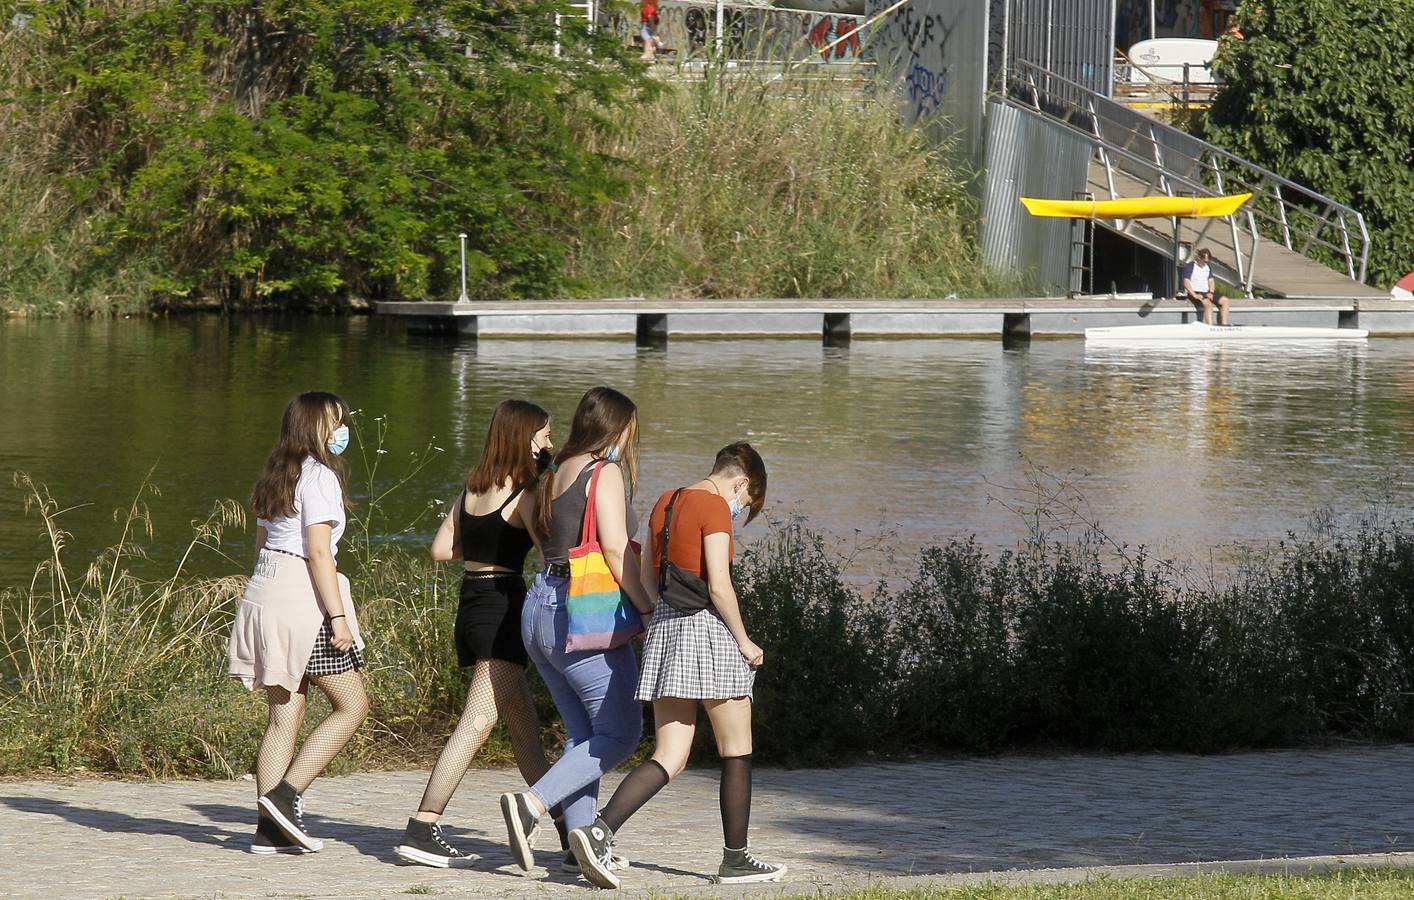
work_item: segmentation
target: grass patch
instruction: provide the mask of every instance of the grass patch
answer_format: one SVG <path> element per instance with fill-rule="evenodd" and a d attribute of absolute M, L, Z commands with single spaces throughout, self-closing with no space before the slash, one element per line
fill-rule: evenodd
<path fill-rule="evenodd" d="M 667 85 L 655 98 L 613 112 L 615 126 L 592 137 L 596 149 L 622 160 L 634 173 L 628 193 L 577 218 L 568 270 L 585 296 L 711 297 L 715 298 L 942 297 L 951 292 L 978 297 L 1017 289 L 1016 279 L 999 278 L 982 267 L 976 244 L 977 210 L 967 191 L 968 178 L 919 127 L 901 127 L 891 92 L 866 90 L 861 79 L 825 78 L 799 69 L 785 75 L 750 67 L 737 70 L 709 67 L 700 81 Z"/>

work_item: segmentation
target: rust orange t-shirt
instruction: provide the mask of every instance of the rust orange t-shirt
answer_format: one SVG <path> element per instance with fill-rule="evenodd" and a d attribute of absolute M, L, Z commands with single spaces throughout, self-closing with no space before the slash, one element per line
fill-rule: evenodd
<path fill-rule="evenodd" d="M 729 537 L 729 559 L 735 549 L 731 541 L 732 521 L 728 505 L 725 499 L 709 490 L 699 489 L 684 489 L 674 505 L 669 534 L 669 560 L 683 570 L 706 580 L 703 547 L 703 539 L 710 534 L 725 532 Z M 666 508 L 676 489 L 665 491 L 653 508 L 650 518 L 651 551 L 655 570 L 661 557 L 662 530 Z"/>

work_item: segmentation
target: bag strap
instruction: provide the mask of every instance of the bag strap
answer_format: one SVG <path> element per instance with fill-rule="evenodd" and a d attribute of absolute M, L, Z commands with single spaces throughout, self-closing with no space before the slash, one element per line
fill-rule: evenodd
<path fill-rule="evenodd" d="M 586 506 L 582 522 L 580 545 L 589 543 L 593 535 L 597 540 L 597 526 L 595 506 L 597 483 L 601 469 L 605 463 L 601 461 L 596 461 L 589 464 L 594 467 L 592 473 L 587 494 Z"/>
<path fill-rule="evenodd" d="M 663 526 L 661 532 L 659 568 L 659 590 L 660 594 L 666 589 L 667 579 L 669 529 L 674 505 L 684 488 L 679 488 L 674 492 L 665 509 Z"/>

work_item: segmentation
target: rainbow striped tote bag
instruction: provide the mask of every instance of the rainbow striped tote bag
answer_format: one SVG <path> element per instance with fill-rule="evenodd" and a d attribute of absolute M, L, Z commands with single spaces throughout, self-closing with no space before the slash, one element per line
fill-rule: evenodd
<path fill-rule="evenodd" d="M 608 567 L 597 538 L 595 503 L 598 479 L 603 462 L 596 462 L 588 490 L 580 543 L 568 552 L 570 574 L 566 604 L 568 616 L 566 652 L 603 651 L 618 647 L 643 630 L 640 618 Z"/>

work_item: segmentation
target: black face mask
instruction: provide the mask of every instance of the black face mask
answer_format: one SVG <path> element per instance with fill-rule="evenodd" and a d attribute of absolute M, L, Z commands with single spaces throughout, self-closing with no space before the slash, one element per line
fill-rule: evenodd
<path fill-rule="evenodd" d="M 543 473 L 549 466 L 554 458 L 550 448 L 546 447 L 541 449 L 535 454 L 537 469 L 537 474 Z"/>

